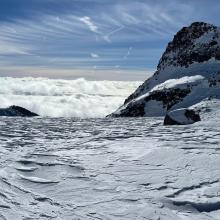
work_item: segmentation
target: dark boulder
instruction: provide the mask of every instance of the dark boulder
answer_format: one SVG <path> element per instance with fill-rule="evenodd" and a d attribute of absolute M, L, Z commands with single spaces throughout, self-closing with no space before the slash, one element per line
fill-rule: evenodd
<path fill-rule="evenodd" d="M 17 117 L 15 116 L 22 117 L 32 117 L 39 116 L 39 115 L 28 110 L 19 106 L 13 106 L 15 105 L 11 106 L 7 108 L 0 108 L 0 116 Z"/>
<path fill-rule="evenodd" d="M 199 113 L 194 110 L 188 109 L 179 109 L 177 110 L 171 111 L 166 114 L 164 121 L 164 125 L 183 125 L 192 124 L 196 122 L 201 121 Z"/>

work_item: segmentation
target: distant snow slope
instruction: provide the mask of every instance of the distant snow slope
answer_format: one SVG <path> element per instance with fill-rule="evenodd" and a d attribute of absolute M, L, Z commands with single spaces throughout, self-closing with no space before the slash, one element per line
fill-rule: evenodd
<path fill-rule="evenodd" d="M 37 113 L 42 116 L 59 117 L 78 117 L 82 118 L 93 117 L 103 117 L 115 110 L 122 104 L 124 99 L 135 89 L 140 85 L 140 82 L 105 81 L 88 81 L 82 78 L 74 80 L 55 80 L 44 78 L 12 78 L 0 77 L 0 108 L 8 107 L 12 105 L 17 105 Z"/>
<path fill-rule="evenodd" d="M 132 94 L 126 99 L 124 105 L 111 115 L 113 116 L 119 117 L 134 116 L 163 116 L 167 111 L 176 109 L 182 107 L 186 108 L 200 102 L 206 98 L 220 98 L 220 28 L 212 25 L 200 22 L 196 22 L 189 26 L 181 29 L 174 37 L 173 41 L 169 43 L 157 66 L 157 70 L 151 78 L 147 80 Z"/>

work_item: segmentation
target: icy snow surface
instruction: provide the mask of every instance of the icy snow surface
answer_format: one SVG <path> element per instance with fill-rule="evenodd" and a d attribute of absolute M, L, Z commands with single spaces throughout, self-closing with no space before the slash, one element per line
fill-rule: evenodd
<path fill-rule="evenodd" d="M 202 121 L 192 125 L 180 126 L 162 126 L 163 118 L 133 118 L 99 119 L 39 118 L 26 119 L 22 118 L 0 118 L 0 219 L 18 220 L 23 219 L 52 219 L 67 220 L 112 219 L 119 220 L 123 219 L 176 220 L 215 220 L 220 219 L 220 125 L 219 102 L 212 102 L 216 110 L 212 110 L 204 101 L 199 107 L 205 107 Z"/>

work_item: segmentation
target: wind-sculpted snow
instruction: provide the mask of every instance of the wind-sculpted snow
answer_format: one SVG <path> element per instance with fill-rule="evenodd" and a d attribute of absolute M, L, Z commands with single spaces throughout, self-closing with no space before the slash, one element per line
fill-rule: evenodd
<path fill-rule="evenodd" d="M 0 77 L 0 108 L 4 108 L 13 105 L 17 105 L 37 113 L 42 116 L 59 117 L 79 117 L 83 118 L 88 117 L 103 117 L 115 110 L 122 104 L 126 96 L 128 96 L 131 92 L 137 88 L 140 82 L 131 82 L 109 81 L 88 81 L 84 79 L 68 80 L 55 80 L 43 78 L 8 78 Z"/>
<path fill-rule="evenodd" d="M 9 220 L 38 219 L 93 220 L 91 219 L 114 220 L 142 219 L 161 220 L 218 220 L 220 215 L 220 199 L 219 195 L 220 189 L 220 124 L 219 101 L 213 101 L 200 103 L 199 109 L 204 109 L 202 121 L 192 125 L 178 126 L 163 126 L 163 118 L 111 118 L 99 119 L 39 118 L 0 118 L 0 218 Z"/>

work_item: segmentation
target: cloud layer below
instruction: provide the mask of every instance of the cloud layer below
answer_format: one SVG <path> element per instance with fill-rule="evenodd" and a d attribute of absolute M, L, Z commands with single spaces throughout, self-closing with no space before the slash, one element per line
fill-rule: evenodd
<path fill-rule="evenodd" d="M 74 80 L 60 80 L 40 78 L 34 79 L 36 78 L 8 78 L 0 77 L 0 107 L 7 107 L 13 105 L 21 106 L 37 113 L 42 116 L 57 117 L 81 117 L 79 118 L 103 117 L 111 113 L 121 105 L 123 104 L 125 98 L 140 85 L 141 82 L 104 81 L 88 81 L 82 78 Z"/>

